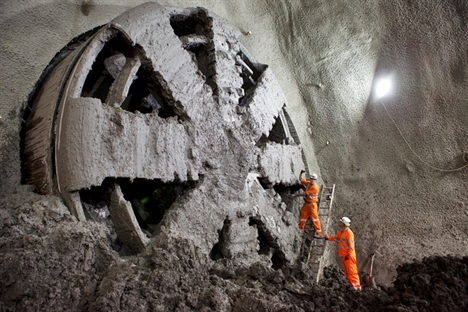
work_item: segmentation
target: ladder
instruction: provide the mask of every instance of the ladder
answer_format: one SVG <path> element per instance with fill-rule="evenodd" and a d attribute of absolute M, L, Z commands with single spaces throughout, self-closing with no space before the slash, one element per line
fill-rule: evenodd
<path fill-rule="evenodd" d="M 292 121 L 289 115 L 285 109 L 283 107 L 283 109 L 279 116 L 284 126 L 285 123 L 288 127 L 289 128 L 285 129 L 286 136 L 291 137 L 295 144 L 300 145 L 301 143 L 299 137 Z M 304 165 L 305 172 L 310 176 L 309 171 L 310 173 L 309 168 L 306 156 L 304 151 L 302 147 L 301 149 L 301 155 Z"/>
<path fill-rule="evenodd" d="M 324 263 L 323 258 L 325 252 L 326 244 L 325 239 L 312 239 L 309 248 L 306 263 L 306 265 L 310 265 L 314 274 L 315 273 L 317 284 L 322 276 L 324 267 Z M 323 235 L 328 232 L 328 230 L 331 213 L 335 192 L 335 183 L 333 186 L 329 187 L 324 186 L 322 187 L 320 199 L 318 208 L 319 218 L 321 220 L 322 230 Z"/>

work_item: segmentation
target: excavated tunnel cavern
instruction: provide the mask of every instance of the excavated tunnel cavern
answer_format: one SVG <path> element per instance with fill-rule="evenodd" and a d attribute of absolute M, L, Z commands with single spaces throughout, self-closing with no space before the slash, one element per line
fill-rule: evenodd
<path fill-rule="evenodd" d="M 2 41 L 5 84 L 0 136 L 5 139 L 1 157 L 3 177 L 0 216 L 1 245 L 0 310 L 145 311 L 465 311 L 467 306 L 468 257 L 435 255 L 442 252 L 462 255 L 466 249 L 464 173 L 438 175 L 418 164 L 404 145 L 396 124 L 418 154 L 443 164 L 461 148 L 465 166 L 463 86 L 463 19 L 466 15 L 460 1 L 433 3 L 362 3 L 342 11 L 328 3 L 248 1 L 207 4 L 234 22 L 234 27 L 202 7 L 182 9 L 147 3 L 124 12 L 131 3 L 107 5 L 91 0 L 80 3 L 3 3 L 5 20 Z M 297 177 L 302 169 L 319 174 L 321 191 L 319 209 L 324 233 L 331 234 L 327 216 L 348 215 L 353 221 L 361 283 L 372 279 L 372 263 L 377 283 L 358 292 L 351 292 L 337 259 L 336 244 L 316 245 L 310 230 L 303 236 L 297 227 L 302 189 Z M 384 66 L 401 68 L 399 95 L 386 103 L 395 122 L 388 119 L 383 107 L 372 106 L 367 99 L 373 80 Z M 267 58 L 269 66 L 256 60 L 239 41 L 243 42 L 254 55 Z M 432 49 L 432 45 L 446 52 L 442 61 Z M 273 74 L 273 68 L 287 94 L 288 102 Z M 437 9 L 437 16 L 426 16 L 430 9 Z"/>

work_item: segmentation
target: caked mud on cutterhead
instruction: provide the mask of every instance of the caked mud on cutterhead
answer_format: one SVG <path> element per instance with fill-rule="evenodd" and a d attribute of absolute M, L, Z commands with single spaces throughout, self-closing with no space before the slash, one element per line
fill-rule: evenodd
<path fill-rule="evenodd" d="M 110 22 L 75 39 L 57 55 L 47 68 L 31 96 L 23 125 L 22 146 L 23 182 L 33 185 L 38 193 L 59 195 L 74 215 L 80 221 L 93 220 L 109 227 L 114 238 L 113 247 L 123 255 L 143 252 L 149 243 L 164 245 L 169 249 L 174 240 L 185 241 L 204 255 L 204 261 L 226 259 L 244 264 L 265 261 L 277 268 L 298 258 L 300 244 L 295 223 L 301 200 L 289 195 L 299 189 L 297 175 L 307 164 L 296 132 L 286 110 L 286 99 L 269 67 L 253 59 L 238 40 L 239 32 L 216 15 L 202 8 L 181 9 L 147 3 L 128 11 Z M 287 227 L 294 227 L 292 231 L 281 231 Z"/>

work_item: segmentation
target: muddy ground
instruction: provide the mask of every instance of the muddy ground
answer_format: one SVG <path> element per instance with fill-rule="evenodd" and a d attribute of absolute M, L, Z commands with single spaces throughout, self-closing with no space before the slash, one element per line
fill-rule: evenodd
<path fill-rule="evenodd" d="M 386 287 L 379 282 L 379 276 L 375 276 L 377 288 L 365 288 L 360 292 L 350 290 L 340 267 L 332 265 L 325 269 L 322 279 L 318 285 L 305 264 L 288 264 L 277 270 L 259 262 L 248 266 L 234 266 L 228 259 L 202 261 L 187 241 L 179 241 L 172 251 L 155 244 L 148 247 L 146 252 L 137 256 L 122 257 L 109 246 L 110 233 L 93 221 L 77 222 L 57 198 L 38 196 L 31 202 L 24 198 L 21 190 L 14 194 L 2 197 L 0 203 L 4 207 L 15 207 L 11 210 L 1 210 L 0 225 L 0 263 L 1 311 L 349 311 L 466 311 L 468 307 L 468 257 L 433 256 L 402 265 L 398 269 L 398 275 L 392 287 Z"/>

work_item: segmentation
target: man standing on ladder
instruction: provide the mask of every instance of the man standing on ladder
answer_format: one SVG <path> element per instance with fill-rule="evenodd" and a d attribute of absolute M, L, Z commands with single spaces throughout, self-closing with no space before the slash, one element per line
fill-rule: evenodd
<path fill-rule="evenodd" d="M 309 179 L 303 179 L 302 175 L 306 172 L 302 169 L 299 176 L 299 179 L 306 188 L 304 196 L 304 204 L 301 210 L 300 215 L 299 229 L 304 230 L 308 218 L 311 218 L 313 222 L 315 230 L 315 238 L 323 238 L 320 220 L 319 220 L 317 203 L 318 201 L 318 196 L 320 189 L 316 183 L 317 179 L 317 174 L 313 173 Z"/>

